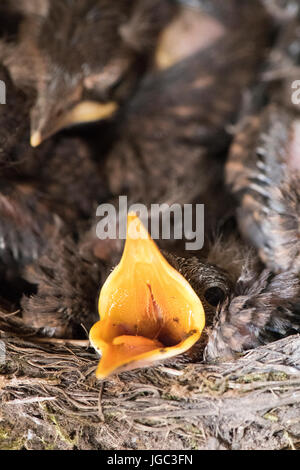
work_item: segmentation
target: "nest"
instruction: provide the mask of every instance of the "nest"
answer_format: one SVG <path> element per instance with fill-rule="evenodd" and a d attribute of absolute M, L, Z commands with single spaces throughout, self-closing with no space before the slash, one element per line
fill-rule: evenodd
<path fill-rule="evenodd" d="M 88 341 L 65 340 L 40 338 L 36 331 L 25 328 L 17 314 L 0 313 L 0 344 L 5 346 L 5 359 L 0 367 L 0 390 L 1 404 L 0 427 L 0 449 L 152 449 L 178 450 L 204 449 L 300 449 L 300 335 L 292 336 L 246 353 L 232 362 L 217 364 L 169 362 L 156 367 L 124 373 L 101 382 L 96 380 L 95 373 L 98 359 L 94 351 L 90 349 Z"/>

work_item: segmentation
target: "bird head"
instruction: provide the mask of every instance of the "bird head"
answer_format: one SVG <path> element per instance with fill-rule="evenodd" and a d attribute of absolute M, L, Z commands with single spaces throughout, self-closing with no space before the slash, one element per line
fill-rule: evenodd
<path fill-rule="evenodd" d="M 198 341 L 205 324 L 205 316 L 202 302 L 186 279 L 168 263 L 136 215 L 130 212 L 127 223 L 127 237 L 123 254 L 120 263 L 110 274 L 102 288 L 99 299 L 99 308 L 100 320 L 92 328 L 90 332 L 90 339 L 92 346 L 102 355 L 96 374 L 98 378 L 104 378 L 114 373 L 150 365 L 154 362 L 172 357 L 188 350 Z"/>
<path fill-rule="evenodd" d="M 46 13 L 41 17 L 29 15 L 22 28 L 22 46 L 30 58 L 32 69 L 27 73 L 35 76 L 37 99 L 31 115 L 31 145 L 36 146 L 48 137 L 66 127 L 81 123 L 94 121 L 111 117 L 119 105 L 130 96 L 144 68 L 156 37 L 169 16 L 170 5 L 169 1 L 131 1 L 86 0 L 85 2 L 53 0 L 49 4 Z"/>
<path fill-rule="evenodd" d="M 65 128 L 79 124 L 110 118 L 119 107 L 115 101 L 100 102 L 95 100 L 83 98 L 84 88 L 79 80 L 71 89 L 70 82 L 66 85 L 65 81 L 66 77 L 62 76 L 52 76 L 56 83 L 54 85 L 50 83 L 45 86 L 45 91 L 38 94 L 37 100 L 31 111 L 31 137 L 30 142 L 33 147 L 37 147 L 40 143 Z"/>

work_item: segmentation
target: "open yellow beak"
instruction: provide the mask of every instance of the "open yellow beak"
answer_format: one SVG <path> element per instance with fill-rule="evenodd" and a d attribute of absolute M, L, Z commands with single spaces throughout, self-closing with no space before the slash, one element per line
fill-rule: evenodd
<path fill-rule="evenodd" d="M 100 320 L 91 328 L 90 335 L 91 344 L 102 356 L 96 372 L 97 378 L 102 379 L 114 373 L 147 366 L 154 362 L 183 353 L 193 346 L 200 337 L 205 324 L 205 316 L 201 301 L 185 278 L 166 261 L 142 224 L 136 214 L 129 214 L 127 224 L 127 238 L 122 258 L 119 264 L 108 277 L 100 292 L 99 305 Z"/>

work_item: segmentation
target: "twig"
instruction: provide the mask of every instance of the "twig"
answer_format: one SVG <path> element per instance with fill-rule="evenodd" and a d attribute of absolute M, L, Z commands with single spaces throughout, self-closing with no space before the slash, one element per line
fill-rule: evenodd
<path fill-rule="evenodd" d="M 100 388 L 98 398 L 98 408 L 100 420 L 103 422 L 105 421 L 105 416 L 104 418 L 102 403 L 102 399 L 104 388 L 104 382 L 102 382 Z"/>
<path fill-rule="evenodd" d="M 32 337 L 31 336 L 30 341 L 37 343 L 48 344 L 46 343 L 52 344 L 67 345 L 71 345 L 71 346 L 87 348 L 90 344 L 89 340 L 76 340 L 70 339 L 52 338 L 48 338 Z"/>
<path fill-rule="evenodd" d="M 9 401 L 6 402 L 5 405 L 20 405 L 34 403 L 38 403 L 46 401 L 52 401 L 56 400 L 56 397 L 33 397 L 31 398 L 17 399 Z"/>

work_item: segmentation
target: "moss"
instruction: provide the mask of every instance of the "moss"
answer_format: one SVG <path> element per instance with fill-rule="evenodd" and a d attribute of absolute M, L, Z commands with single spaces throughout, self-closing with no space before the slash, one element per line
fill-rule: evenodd
<path fill-rule="evenodd" d="M 19 450 L 23 448 L 26 441 L 25 437 L 23 435 L 18 437 L 12 438 L 11 435 L 11 430 L 7 428 L 0 428 L 0 450 Z"/>
<path fill-rule="evenodd" d="M 289 377 L 288 375 L 282 372 L 271 372 L 269 373 L 261 373 L 263 374 L 256 373 L 245 375 L 237 380 L 237 383 L 250 383 L 257 382 L 262 381 L 260 382 L 275 381 L 284 381 L 288 379 Z"/>
<path fill-rule="evenodd" d="M 182 428 L 183 432 L 187 435 L 185 436 L 188 446 L 189 450 L 199 450 L 203 444 L 205 437 L 202 430 L 198 427 L 190 423 L 186 423 Z"/>
<path fill-rule="evenodd" d="M 182 398 L 168 393 L 165 393 L 162 398 L 167 399 L 165 400 L 176 401 L 181 401 Z"/>
<path fill-rule="evenodd" d="M 278 422 L 278 417 L 273 413 L 266 413 L 263 417 L 263 418 L 268 420 L 272 422 Z"/>
<path fill-rule="evenodd" d="M 43 411 L 48 422 L 52 423 L 54 426 L 55 435 L 53 443 L 48 443 L 44 441 L 45 450 L 51 450 L 56 448 L 56 443 L 57 439 L 68 445 L 68 447 L 73 448 L 78 445 L 78 440 L 77 435 L 73 438 L 66 432 L 64 431 L 57 418 L 50 408 L 50 407 L 46 405 L 41 403 L 40 405 Z"/>
<path fill-rule="evenodd" d="M 0 427 L 0 444 L 1 446 L 1 442 L 4 440 L 8 439 L 9 435 L 7 431 L 8 430 L 2 429 Z"/>
<path fill-rule="evenodd" d="M 57 449 L 56 442 L 54 441 L 50 443 L 51 442 L 47 442 L 43 437 L 41 440 L 41 441 L 43 445 L 45 451 L 46 450 L 55 450 Z"/>

